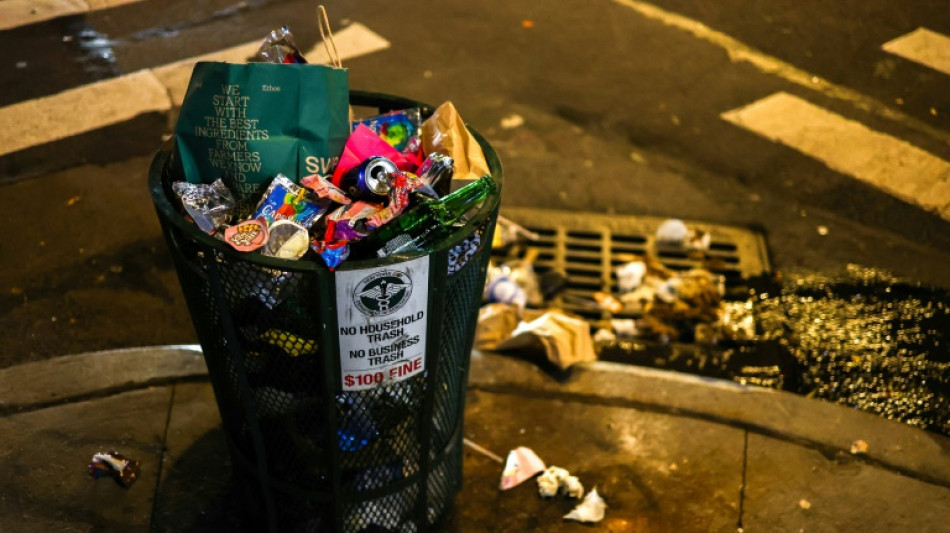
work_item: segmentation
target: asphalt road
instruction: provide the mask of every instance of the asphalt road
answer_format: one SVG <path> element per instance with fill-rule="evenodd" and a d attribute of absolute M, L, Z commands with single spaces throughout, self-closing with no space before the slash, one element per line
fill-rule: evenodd
<path fill-rule="evenodd" d="M 434 104 L 451 99 L 466 121 L 494 144 L 505 166 L 506 188 L 502 206 L 541 207 L 603 213 L 667 216 L 754 227 L 765 233 L 776 270 L 830 271 L 855 262 L 929 285 L 950 287 L 950 226 L 935 207 L 920 207 L 940 196 L 925 192 L 950 180 L 940 163 L 950 160 L 950 75 L 881 49 L 883 44 L 922 27 L 942 35 L 950 34 L 945 2 L 796 2 L 781 0 L 764 3 L 661 0 L 648 4 L 630 0 L 566 0 L 554 3 L 423 1 L 399 4 L 374 0 L 326 4 L 337 35 L 360 23 L 390 46 L 346 60 L 352 88 L 397 94 Z M 0 118 L 6 131 L 0 143 L 19 148 L 0 154 L 0 221 L 8 228 L 0 244 L 0 333 L 5 340 L 0 367 L 56 355 L 117 347 L 194 342 L 194 336 L 145 186 L 149 159 L 172 128 L 176 110 L 141 107 L 143 112 L 51 139 L 42 136 L 70 122 L 104 115 L 95 104 L 76 104 L 52 117 L 42 112 L 60 94 L 262 38 L 271 28 L 288 23 L 304 49 L 318 42 L 314 1 L 214 0 L 199 2 L 149 0 L 43 20 L 44 13 L 26 14 L 27 23 L 0 30 L 5 59 L 0 65 Z M 822 158 L 724 119 L 725 113 L 782 93 L 888 138 L 888 146 L 911 147 L 929 154 L 937 167 L 920 167 L 917 197 L 897 197 L 836 160 L 861 148 L 852 137 L 816 141 Z M 146 91 L 133 89 L 98 95 L 98 100 L 135 107 Z M 880 169 L 908 167 L 901 154 L 881 150 Z M 772 117 L 780 125 L 798 117 Z"/>

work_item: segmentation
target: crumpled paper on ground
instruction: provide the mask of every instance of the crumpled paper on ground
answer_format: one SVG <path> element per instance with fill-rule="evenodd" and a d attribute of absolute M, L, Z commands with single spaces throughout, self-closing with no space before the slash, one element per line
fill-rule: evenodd
<path fill-rule="evenodd" d="M 509 452 L 503 472 L 500 484 L 500 490 L 507 490 L 520 484 L 546 469 L 544 462 L 536 454 L 532 449 L 523 446 L 512 450 Z"/>
<path fill-rule="evenodd" d="M 474 345 L 476 349 L 485 350 L 495 350 L 503 341 L 507 340 L 520 322 L 519 309 L 513 304 L 491 303 L 482 306 L 479 311 Z"/>
<path fill-rule="evenodd" d="M 464 180 L 474 180 L 490 173 L 484 154 L 474 137 L 470 134 L 458 112 L 451 102 L 445 102 L 436 109 L 431 116 L 422 123 L 421 130 L 421 136 L 424 153 L 429 154 L 436 152 L 450 156 L 455 162 L 455 172 L 453 176 L 453 182 Z"/>
<path fill-rule="evenodd" d="M 601 521 L 605 517 L 606 503 L 598 493 L 594 487 L 584 498 L 582 502 L 569 513 L 562 518 L 566 520 L 572 520 L 585 523 L 593 523 Z"/>
<path fill-rule="evenodd" d="M 597 358 L 588 322 L 582 319 L 569 316 L 558 310 L 544 312 L 540 317 L 530 321 L 521 321 L 511 333 L 510 338 L 498 343 L 495 349 L 502 350 L 543 350 L 548 360 L 563 370 L 579 362 L 595 361 Z"/>
<path fill-rule="evenodd" d="M 545 498 L 553 497 L 559 493 L 569 498 L 576 499 L 580 498 L 584 492 L 583 486 L 578 477 L 570 474 L 570 472 L 563 468 L 555 466 L 551 466 L 544 471 L 538 478 L 537 482 L 539 495 Z"/>

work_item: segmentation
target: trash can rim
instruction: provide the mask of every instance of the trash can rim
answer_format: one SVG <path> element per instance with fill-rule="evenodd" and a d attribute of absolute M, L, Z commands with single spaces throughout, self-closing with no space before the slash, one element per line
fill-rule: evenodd
<path fill-rule="evenodd" d="M 322 262 L 311 259 L 291 260 L 265 256 L 255 252 L 250 253 L 238 252 L 222 241 L 200 230 L 195 224 L 188 222 L 176 208 L 166 193 L 163 181 L 164 174 L 173 152 L 175 140 L 174 136 L 165 142 L 152 159 L 149 170 L 149 187 L 156 209 L 161 217 L 191 238 L 203 245 L 224 254 L 237 254 L 244 260 L 263 267 L 287 271 L 330 271 Z M 432 250 L 393 255 L 383 258 L 346 261 L 335 270 L 345 271 L 399 263 L 434 253 L 456 245 L 468 234 L 470 225 L 478 225 L 498 210 L 503 184 L 503 170 L 497 153 L 482 135 L 469 126 L 469 131 L 481 147 L 496 187 L 467 225 L 458 229 Z M 419 106 L 425 117 L 432 113 L 433 108 L 429 105 L 400 96 L 357 90 L 350 90 L 350 105 L 378 108 L 382 112 Z"/>

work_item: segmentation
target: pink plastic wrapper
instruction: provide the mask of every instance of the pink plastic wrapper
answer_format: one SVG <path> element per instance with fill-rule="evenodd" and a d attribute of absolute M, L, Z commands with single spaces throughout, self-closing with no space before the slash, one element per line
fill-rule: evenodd
<path fill-rule="evenodd" d="M 502 475 L 501 481 L 499 486 L 500 490 L 508 490 L 520 484 L 541 472 L 547 468 L 545 464 L 536 454 L 532 449 L 525 447 L 519 447 L 509 452 Z"/>
<path fill-rule="evenodd" d="M 418 154 L 404 154 L 400 152 L 365 125 L 360 123 L 348 138 L 338 164 L 330 180 L 334 186 L 339 187 L 341 179 L 349 170 L 357 166 L 363 161 L 373 156 L 382 156 L 392 161 L 399 169 L 415 173 L 421 163 Z"/>
<path fill-rule="evenodd" d="M 300 184 L 313 191 L 319 198 L 326 198 L 338 204 L 350 204 L 352 201 L 342 190 L 337 187 L 329 180 L 318 174 L 314 174 L 300 179 Z"/>

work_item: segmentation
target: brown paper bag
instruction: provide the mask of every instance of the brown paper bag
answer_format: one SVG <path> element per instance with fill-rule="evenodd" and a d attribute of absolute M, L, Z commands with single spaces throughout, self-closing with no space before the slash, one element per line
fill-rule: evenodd
<path fill-rule="evenodd" d="M 437 108 L 431 116 L 421 124 L 421 135 L 424 153 L 429 154 L 435 152 L 444 154 L 454 159 L 455 169 L 453 177 L 453 190 L 463 186 L 470 180 L 475 180 L 490 173 L 485 157 L 478 143 L 468 130 L 453 104 L 449 102 L 445 102 Z"/>

